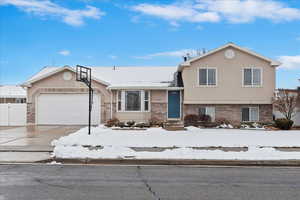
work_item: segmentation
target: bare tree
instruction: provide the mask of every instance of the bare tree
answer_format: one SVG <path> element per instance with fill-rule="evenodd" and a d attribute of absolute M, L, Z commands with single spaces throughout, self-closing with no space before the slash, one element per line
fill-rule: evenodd
<path fill-rule="evenodd" d="M 297 103 L 298 97 L 297 93 L 293 93 L 286 90 L 278 90 L 276 96 L 273 101 L 274 108 L 280 112 L 286 119 L 291 120 L 295 115 L 297 111 Z"/>

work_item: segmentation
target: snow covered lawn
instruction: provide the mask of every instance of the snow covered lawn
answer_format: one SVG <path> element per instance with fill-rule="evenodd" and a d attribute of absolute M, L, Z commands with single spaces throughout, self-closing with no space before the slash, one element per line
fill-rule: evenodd
<path fill-rule="evenodd" d="M 152 128 L 145 130 L 114 130 L 101 126 L 92 128 L 92 135 L 87 135 L 87 128 L 84 128 L 72 134 L 53 141 L 54 149 L 54 156 L 60 158 L 104 158 L 153 159 L 230 159 L 253 160 L 299 159 L 300 159 L 300 152 L 284 152 L 275 150 L 273 147 L 300 147 L 300 131 L 274 131 L 252 130 L 224 129 L 201 129 L 189 126 L 187 131 L 167 131 L 161 128 Z M 225 152 L 221 150 L 200 150 L 194 149 L 191 147 L 249 147 L 248 151 L 244 152 Z M 168 149 L 161 152 L 139 151 L 135 151 L 129 147 L 178 147 L 173 149 Z"/>

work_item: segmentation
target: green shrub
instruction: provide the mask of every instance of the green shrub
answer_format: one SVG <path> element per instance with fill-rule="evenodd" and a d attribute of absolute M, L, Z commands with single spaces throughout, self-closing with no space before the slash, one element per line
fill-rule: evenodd
<path fill-rule="evenodd" d="M 105 123 L 106 128 L 107 127 L 109 127 L 118 126 L 119 122 L 120 121 L 116 118 L 114 118 L 109 120 Z"/>
<path fill-rule="evenodd" d="M 292 128 L 294 122 L 291 120 L 289 120 L 285 118 L 278 118 L 280 119 L 276 119 L 275 122 L 276 127 L 283 130 L 287 130 L 291 129 L 291 126 Z"/>
<path fill-rule="evenodd" d="M 129 121 L 126 123 L 128 127 L 131 127 L 135 125 L 135 121 L 134 120 L 130 120 L 132 121 Z"/>
<path fill-rule="evenodd" d="M 194 114 L 188 114 L 190 115 L 186 115 L 184 118 L 184 125 L 187 126 L 196 126 L 196 127 L 200 125 L 198 124 L 199 120 L 199 116 Z"/>
<path fill-rule="evenodd" d="M 208 115 L 207 115 L 203 114 L 205 115 L 200 115 L 198 118 L 199 121 L 204 122 L 211 122 L 212 120 L 210 116 Z"/>
<path fill-rule="evenodd" d="M 198 123 L 201 127 L 208 128 L 214 128 L 218 126 L 219 125 L 215 122 L 205 121 L 207 122 L 204 121 L 202 121 Z"/>
<path fill-rule="evenodd" d="M 133 126 L 135 127 L 142 128 L 146 128 L 150 127 L 150 124 L 149 123 L 141 122 L 139 123 L 137 123 Z"/>
<path fill-rule="evenodd" d="M 124 122 L 120 122 L 116 125 L 121 128 L 122 128 L 126 126 Z"/>

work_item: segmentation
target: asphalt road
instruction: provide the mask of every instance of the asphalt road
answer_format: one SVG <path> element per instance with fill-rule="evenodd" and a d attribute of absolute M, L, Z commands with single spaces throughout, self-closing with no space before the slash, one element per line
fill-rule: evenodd
<path fill-rule="evenodd" d="M 109 166 L 51 165 L 0 165 L 0 200 L 57 200 L 61 199 L 66 200 L 84 199 L 103 200 L 119 200 L 123 199 L 134 200 L 156 200 L 161 199 L 184 200 L 188 199 L 199 200 L 241 200 L 245 199 L 258 200 L 289 200 L 300 200 L 300 168 L 262 168 L 258 167 L 240 168 L 208 167 L 182 166 Z"/>

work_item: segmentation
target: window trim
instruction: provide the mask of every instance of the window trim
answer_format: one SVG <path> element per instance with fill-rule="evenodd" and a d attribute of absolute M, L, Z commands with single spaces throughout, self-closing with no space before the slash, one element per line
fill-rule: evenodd
<path fill-rule="evenodd" d="M 241 109 L 241 122 L 259 122 L 260 120 L 260 111 L 259 106 L 242 106 Z M 249 121 L 243 121 L 243 119 L 242 112 L 243 108 L 248 108 L 249 110 Z M 257 108 L 258 112 L 258 117 L 257 121 L 252 121 L 251 118 L 252 118 L 251 115 L 251 109 L 254 109 L 252 108 Z"/>
<path fill-rule="evenodd" d="M 143 94 L 142 97 L 143 100 L 142 105 L 142 110 L 145 112 L 149 112 L 150 108 L 150 91 L 149 90 L 145 90 L 141 93 Z M 148 99 L 146 100 L 145 97 L 146 92 L 148 92 Z M 147 101 L 148 105 L 148 110 L 145 110 L 145 107 Z"/>
<path fill-rule="evenodd" d="M 116 97 L 117 95 L 117 101 L 116 105 L 117 109 L 115 110 L 119 111 L 122 111 L 123 110 L 122 105 L 122 94 L 123 94 L 122 90 L 117 90 Z M 119 101 L 121 103 L 120 108 L 119 110 Z M 119 93 L 121 97 L 120 99 L 119 97 Z"/>
<path fill-rule="evenodd" d="M 151 112 L 151 92 L 152 91 L 148 90 L 131 89 L 127 90 L 117 90 L 117 95 L 116 100 L 117 98 L 116 108 L 116 112 L 129 112 L 134 113 L 147 112 L 145 113 Z M 126 110 L 126 92 L 129 91 L 139 91 L 140 93 L 140 103 L 141 103 L 140 107 L 141 109 L 137 111 L 132 111 Z M 144 97 L 145 91 L 147 91 L 149 92 L 148 103 L 149 101 L 149 106 L 148 111 L 145 111 L 144 108 L 145 104 L 144 103 Z M 121 110 L 118 110 L 118 104 L 119 100 L 118 93 L 120 91 L 121 93 Z"/>
<path fill-rule="evenodd" d="M 198 67 L 197 70 L 197 87 L 217 87 L 218 85 L 218 71 L 217 67 Z M 207 75 L 207 84 L 205 85 L 200 85 L 200 69 L 215 69 L 215 78 L 216 82 L 215 85 L 208 85 L 208 72 Z"/>
<path fill-rule="evenodd" d="M 249 67 L 243 67 L 242 70 L 242 86 L 248 88 L 258 88 L 263 87 L 263 68 L 261 67 L 256 67 L 253 66 Z M 253 85 L 253 69 L 260 69 L 260 85 Z M 245 78 L 244 73 L 245 69 L 251 69 L 251 85 L 245 85 L 244 82 Z"/>

